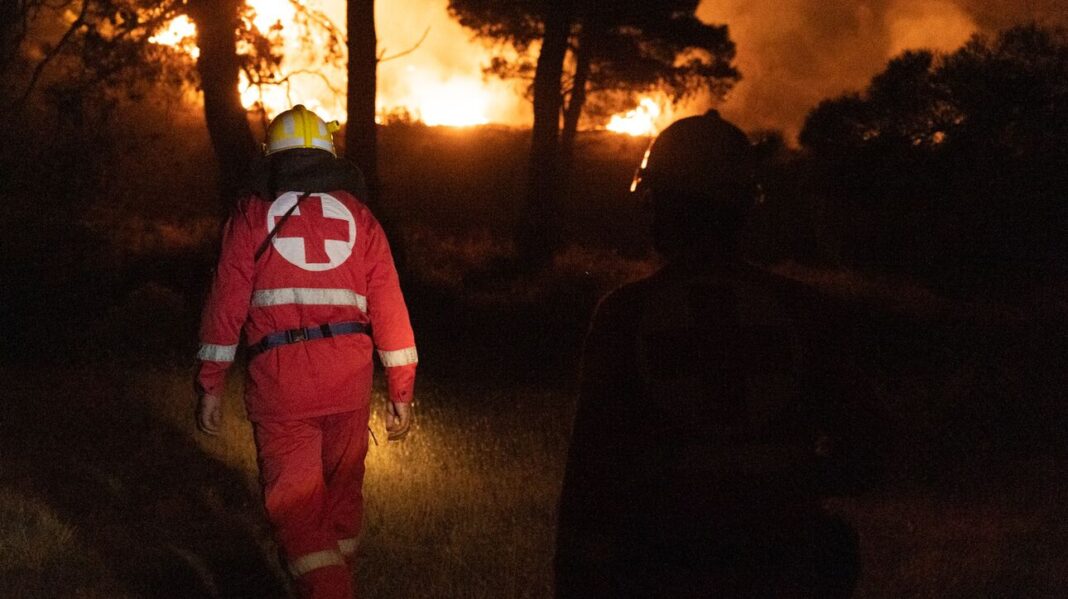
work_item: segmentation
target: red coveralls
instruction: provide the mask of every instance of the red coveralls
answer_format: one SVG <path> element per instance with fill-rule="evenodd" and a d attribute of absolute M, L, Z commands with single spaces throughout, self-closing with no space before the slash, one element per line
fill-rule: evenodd
<path fill-rule="evenodd" d="M 242 329 L 250 346 L 270 333 L 351 321 L 370 324 L 374 336 L 349 334 L 282 345 L 249 358 L 245 395 L 248 417 L 253 422 L 267 515 L 304 597 L 351 597 L 352 581 L 346 562 L 352 563 L 362 516 L 362 485 L 373 370 L 372 349 L 376 348 L 387 373 L 390 399 L 394 402 L 412 402 L 417 356 L 411 326 L 386 237 L 368 208 L 346 191 L 312 194 L 301 201 L 257 262 L 254 258 L 257 249 L 301 194 L 289 191 L 272 202 L 253 196 L 242 199 L 226 225 L 218 267 L 202 317 L 197 384 L 202 392 L 221 395 L 226 372 L 234 358 Z"/>

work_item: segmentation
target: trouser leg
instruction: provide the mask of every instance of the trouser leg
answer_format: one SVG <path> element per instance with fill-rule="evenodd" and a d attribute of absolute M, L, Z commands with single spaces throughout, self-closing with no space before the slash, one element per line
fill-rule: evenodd
<path fill-rule="evenodd" d="M 326 504 L 327 518 L 338 541 L 338 548 L 349 564 L 353 565 L 362 524 L 363 508 L 362 486 L 365 472 L 365 458 L 368 448 L 368 430 L 369 406 L 358 410 L 324 417 L 323 436 L 323 467 L 326 489 Z"/>
<path fill-rule="evenodd" d="M 323 437 L 320 419 L 256 423 L 254 429 L 258 452 L 265 507 L 277 541 L 281 547 L 290 571 L 295 577 L 301 597 L 313 599 L 352 599 L 351 576 L 340 553 L 327 506 L 327 493 L 322 464 Z"/>

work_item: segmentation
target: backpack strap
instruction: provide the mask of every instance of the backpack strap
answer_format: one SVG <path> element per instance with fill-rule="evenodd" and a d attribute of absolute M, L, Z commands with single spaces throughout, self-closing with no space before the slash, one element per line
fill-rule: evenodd
<path fill-rule="evenodd" d="M 311 195 L 312 192 L 307 192 L 300 196 L 291 208 L 285 212 L 276 225 L 269 233 L 257 249 L 254 255 L 254 262 L 257 262 L 281 229 L 296 209 L 301 202 Z"/>

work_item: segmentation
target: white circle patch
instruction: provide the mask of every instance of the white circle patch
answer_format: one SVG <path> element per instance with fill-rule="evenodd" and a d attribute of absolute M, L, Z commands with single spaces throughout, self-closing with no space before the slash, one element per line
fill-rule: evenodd
<path fill-rule="evenodd" d="M 326 193 L 313 193 L 303 200 L 294 210 L 272 241 L 274 248 L 289 262 L 307 271 L 323 271 L 336 268 L 346 261 L 351 254 L 356 240 L 356 227 L 353 215 L 341 201 Z M 267 228 L 270 232 L 303 194 L 290 191 L 278 197 L 269 208 L 267 218 Z"/>

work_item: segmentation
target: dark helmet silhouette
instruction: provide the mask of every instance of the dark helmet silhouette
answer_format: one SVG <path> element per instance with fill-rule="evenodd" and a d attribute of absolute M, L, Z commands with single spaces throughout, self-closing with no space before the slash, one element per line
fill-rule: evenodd
<path fill-rule="evenodd" d="M 738 127 L 720 117 L 718 111 L 710 110 L 706 114 L 677 120 L 659 134 L 651 145 L 635 175 L 631 190 L 637 193 L 660 192 L 682 195 L 694 200 L 736 201 L 739 199 L 723 192 L 748 192 L 752 184 L 753 174 L 751 146 L 747 137 Z"/>
<path fill-rule="evenodd" d="M 733 244 L 746 212 L 754 198 L 754 170 L 751 146 L 747 137 L 740 129 L 720 117 L 717 111 L 711 110 L 703 115 L 680 119 L 664 130 L 652 143 L 635 175 L 631 188 L 652 208 L 654 215 L 654 243 L 659 251 L 669 256 L 703 246 Z"/>

